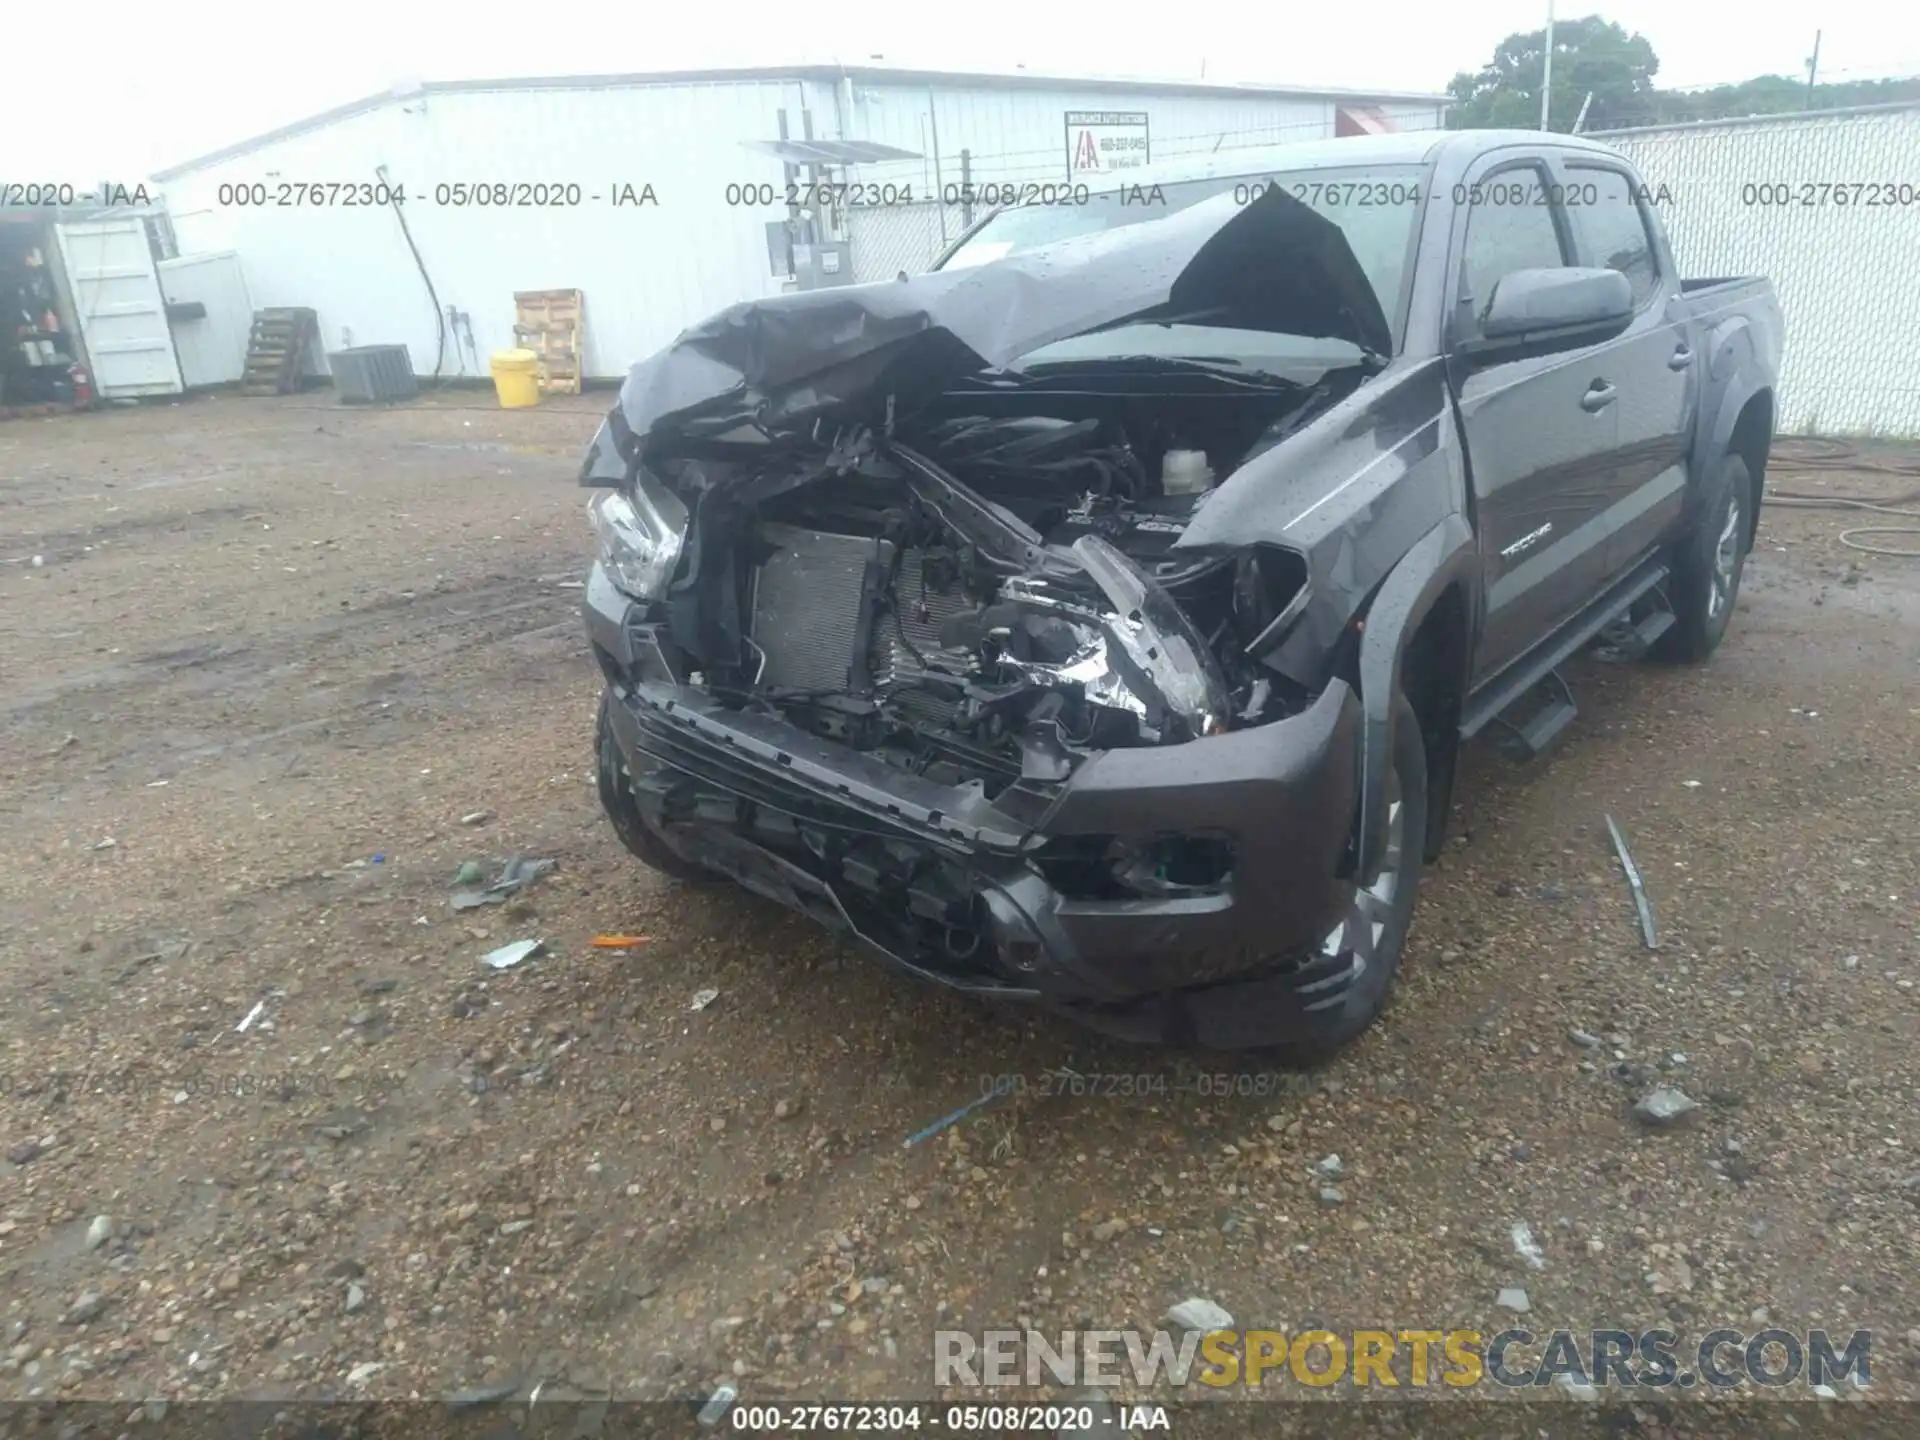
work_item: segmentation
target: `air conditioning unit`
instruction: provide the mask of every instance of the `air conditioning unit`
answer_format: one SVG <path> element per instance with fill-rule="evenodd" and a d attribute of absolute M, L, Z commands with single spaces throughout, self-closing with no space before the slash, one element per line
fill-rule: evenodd
<path fill-rule="evenodd" d="M 363 345 L 328 353 L 328 359 L 338 397 L 344 403 L 388 403 L 410 399 L 418 394 L 418 386 L 406 345 Z"/>

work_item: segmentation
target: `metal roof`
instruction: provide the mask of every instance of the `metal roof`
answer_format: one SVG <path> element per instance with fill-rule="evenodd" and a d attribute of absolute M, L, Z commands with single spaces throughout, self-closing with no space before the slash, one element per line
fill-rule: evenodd
<path fill-rule="evenodd" d="M 910 160 L 923 158 L 919 153 L 876 142 L 816 139 L 741 142 L 744 147 L 771 155 L 789 164 L 852 165 L 894 160 Z"/>
<path fill-rule="evenodd" d="M 624 89 L 666 84 L 777 82 L 989 89 L 1068 89 L 1082 92 L 1139 95 L 1315 99 L 1346 103 L 1390 102 L 1448 104 L 1451 98 L 1444 93 L 1367 90 L 1275 84 L 1052 75 L 1024 72 L 971 72 L 805 63 L 793 66 L 692 69 L 652 72 L 546 77 L 519 77 L 410 83 L 324 111 L 152 173 L 154 180 L 164 181 L 419 95 L 478 93 L 490 91 Z"/>

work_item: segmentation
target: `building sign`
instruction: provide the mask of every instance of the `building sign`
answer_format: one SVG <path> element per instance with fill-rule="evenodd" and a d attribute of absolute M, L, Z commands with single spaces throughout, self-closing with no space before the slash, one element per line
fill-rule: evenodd
<path fill-rule="evenodd" d="M 1148 113 L 1144 112 L 1068 111 L 1064 115 L 1069 180 L 1089 179 L 1146 165 L 1150 158 Z"/>

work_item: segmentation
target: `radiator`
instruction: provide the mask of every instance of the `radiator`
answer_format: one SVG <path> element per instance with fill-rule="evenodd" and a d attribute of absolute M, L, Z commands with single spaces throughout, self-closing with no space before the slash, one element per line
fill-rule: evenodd
<path fill-rule="evenodd" d="M 893 548 L 889 542 L 863 537 L 823 534 L 794 527 L 768 525 L 761 528 L 761 537 L 777 548 L 756 574 L 751 622 L 754 642 L 767 656 L 761 684 L 838 693 L 848 690 L 860 619 L 862 588 L 867 565 L 876 558 L 890 564 Z"/>

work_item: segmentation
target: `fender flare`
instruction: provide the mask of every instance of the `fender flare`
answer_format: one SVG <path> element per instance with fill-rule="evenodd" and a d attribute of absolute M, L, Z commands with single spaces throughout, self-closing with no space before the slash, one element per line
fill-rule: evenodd
<path fill-rule="evenodd" d="M 1707 386 L 1715 385 L 1721 375 L 1727 376 L 1716 402 L 1709 393 L 1708 400 L 1716 405 L 1710 430 L 1703 433 L 1695 457 L 1697 463 L 1690 478 L 1689 513 L 1697 508 L 1706 478 L 1716 474 L 1730 449 L 1739 418 L 1749 403 L 1770 387 L 1764 375 L 1756 374 L 1753 362 L 1755 341 L 1750 322 L 1742 316 L 1710 337 L 1705 370 Z"/>
<path fill-rule="evenodd" d="M 1362 718 L 1360 802 L 1355 831 L 1355 876 L 1371 876 L 1381 862 L 1386 832 L 1386 779 L 1393 750 L 1394 698 L 1398 692 L 1405 647 L 1445 588 L 1461 580 L 1471 608 L 1468 616 L 1470 641 L 1478 629 L 1477 544 L 1464 516 L 1454 512 L 1425 533 L 1386 576 L 1365 616 L 1358 658 Z"/>

